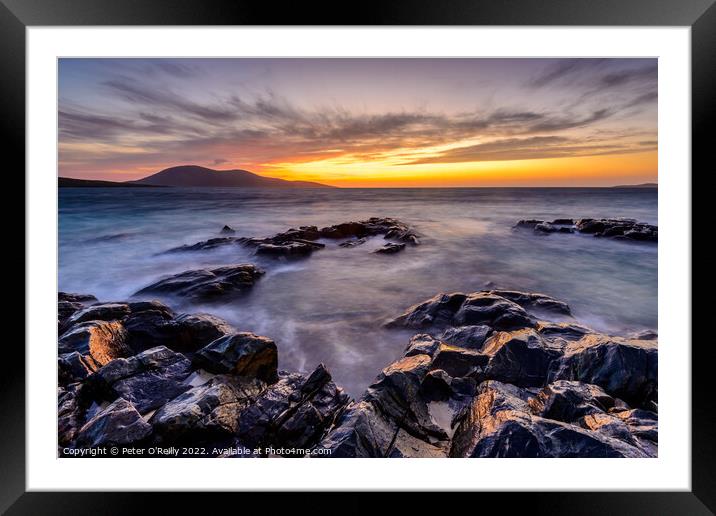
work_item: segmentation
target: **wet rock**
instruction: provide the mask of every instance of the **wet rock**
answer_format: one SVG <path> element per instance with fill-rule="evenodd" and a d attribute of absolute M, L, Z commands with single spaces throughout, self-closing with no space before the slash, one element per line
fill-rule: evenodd
<path fill-rule="evenodd" d="M 235 230 L 229 226 L 228 225 L 224 225 L 220 232 L 222 234 L 234 234 L 235 232 Z"/>
<path fill-rule="evenodd" d="M 628 339 L 645 340 L 658 340 L 658 332 L 655 330 L 651 330 L 647 329 L 632 333 L 626 336 Z"/>
<path fill-rule="evenodd" d="M 234 329 L 225 321 L 209 314 L 197 313 L 199 314 L 181 314 L 172 321 L 172 325 L 175 330 L 174 342 L 169 347 L 175 351 L 186 352 L 193 352 L 200 349 L 223 336 L 234 332 Z"/>
<path fill-rule="evenodd" d="M 550 222 L 534 219 L 519 220 L 513 228 L 523 228 L 532 229 L 534 233 L 544 235 L 554 233 L 572 233 L 577 232 L 585 234 L 591 234 L 597 237 L 611 238 L 619 240 L 653 242 L 658 242 L 658 226 L 640 222 L 633 219 L 599 219 L 585 218 L 576 220 L 572 219 L 562 218 Z"/>
<path fill-rule="evenodd" d="M 543 321 L 538 321 L 536 328 L 540 335 L 548 339 L 562 339 L 568 341 L 578 340 L 589 333 L 596 333 L 589 328 L 575 323 L 559 323 Z"/>
<path fill-rule="evenodd" d="M 95 296 L 87 294 L 73 293 L 61 292 L 61 290 L 58 294 L 58 301 L 69 302 L 75 302 L 84 304 L 84 305 L 96 303 L 99 301 Z"/>
<path fill-rule="evenodd" d="M 483 325 L 470 325 L 447 329 L 439 337 L 440 340 L 452 345 L 477 350 L 481 350 L 486 339 L 494 331 L 489 326 Z"/>
<path fill-rule="evenodd" d="M 534 329 L 524 329 L 508 332 L 498 332 L 489 338 L 481 351 L 489 357 L 489 362 L 485 371 L 485 378 L 516 385 L 522 387 L 535 387 L 544 385 L 549 373 L 550 367 L 555 360 L 561 355 L 561 348 L 544 339 Z"/>
<path fill-rule="evenodd" d="M 258 243 L 256 246 L 256 254 L 260 255 L 278 257 L 303 257 L 308 256 L 317 250 L 324 248 L 324 244 L 300 241 L 293 241 L 282 243 Z"/>
<path fill-rule="evenodd" d="M 76 312 L 65 321 L 64 328 L 66 329 L 83 322 L 92 321 L 115 321 L 121 319 L 130 313 L 130 308 L 128 303 L 102 303 L 88 306 Z"/>
<path fill-rule="evenodd" d="M 648 340 L 631 340 L 598 334 L 589 334 L 578 340 L 568 343 L 550 375 L 550 381 L 563 380 L 575 380 L 600 386 L 611 395 L 622 399 L 633 406 L 644 406 L 649 402 L 656 402 L 658 381 L 658 351 L 656 342 Z"/>
<path fill-rule="evenodd" d="M 525 219 L 517 221 L 513 228 L 526 228 L 533 229 L 539 224 L 545 223 L 543 220 L 535 219 Z"/>
<path fill-rule="evenodd" d="M 76 351 L 58 355 L 58 380 L 60 385 L 65 385 L 81 381 L 97 370 L 100 366 L 89 354 L 83 355 Z"/>
<path fill-rule="evenodd" d="M 348 240 L 339 244 L 340 248 L 341 247 L 349 248 L 358 246 L 363 244 L 367 242 L 367 238 L 363 237 L 364 238 L 358 238 L 350 240 Z"/>
<path fill-rule="evenodd" d="M 233 237 L 216 237 L 205 241 L 201 241 L 191 245 L 187 244 L 170 249 L 159 254 L 183 252 L 201 251 L 210 250 L 228 245 L 237 243 L 237 239 Z"/>
<path fill-rule="evenodd" d="M 591 457 L 646 457 L 641 449 L 619 440 L 596 432 L 591 432 L 578 426 L 548 419 L 532 414 L 528 403 L 529 393 L 515 386 L 494 381 L 488 381 L 481 384 L 470 410 L 457 430 L 449 454 L 454 457 Z"/>
<path fill-rule="evenodd" d="M 85 447 L 96 447 L 135 444 L 144 440 L 151 434 L 152 427 L 142 419 L 141 415 L 130 402 L 122 398 L 120 397 L 85 423 L 79 431 L 77 437 L 77 445 Z"/>
<path fill-rule="evenodd" d="M 598 386 L 579 382 L 561 380 L 545 386 L 534 398 L 528 400 L 533 413 L 546 418 L 571 423 L 576 422 L 584 416 L 597 413 L 605 413 L 616 406 L 616 401 L 602 389 Z"/>
<path fill-rule="evenodd" d="M 255 380 L 245 380 L 235 377 L 220 375 L 181 394 L 161 407 L 154 413 L 149 422 L 154 428 L 155 440 L 163 444 L 170 443 L 185 443 L 193 445 L 221 442 L 232 438 L 238 431 L 240 414 L 242 410 L 252 403 L 265 387 L 262 382 Z"/>
<path fill-rule="evenodd" d="M 131 402 L 142 415 L 157 408 L 187 390 L 190 386 L 183 382 L 191 373 L 191 363 L 184 355 L 174 352 L 163 346 L 158 346 L 128 358 L 115 359 L 105 365 L 89 378 L 92 389 L 100 399 L 113 400 L 121 396 Z"/>
<path fill-rule="evenodd" d="M 61 447 L 71 445 L 76 438 L 78 432 L 83 423 L 87 406 L 82 391 L 82 384 L 76 383 L 66 387 L 58 389 L 58 443 Z"/>
<path fill-rule="evenodd" d="M 243 294 L 250 290 L 259 278 L 263 275 L 264 271 L 251 264 L 241 264 L 208 269 L 200 269 L 187 271 L 164 278 L 136 292 L 133 296 L 160 295 L 175 295 L 196 302 L 209 302 L 224 299 L 229 297 Z"/>
<path fill-rule="evenodd" d="M 430 327 L 441 328 L 452 326 L 488 325 L 494 329 L 509 329 L 535 326 L 536 320 L 527 313 L 520 305 L 501 296 L 483 291 L 470 294 L 458 293 L 440 294 L 424 302 L 409 308 L 406 312 L 386 324 L 387 327 L 426 328 Z"/>
<path fill-rule="evenodd" d="M 349 397 L 332 381 L 331 376 L 322 363 L 310 375 L 292 374 L 283 374 L 280 379 L 261 394 L 256 401 L 242 412 L 239 418 L 238 438 L 244 445 L 251 447 L 271 445 L 275 447 L 304 448 L 313 448 L 327 428 L 330 427 L 349 402 Z"/>
<path fill-rule="evenodd" d="M 166 346 L 172 349 L 175 341 L 175 333 L 173 325 L 174 313 L 165 305 L 157 301 L 150 301 L 146 302 L 130 303 L 130 314 L 122 321 L 128 335 L 128 343 L 135 354 L 160 345 Z"/>
<path fill-rule="evenodd" d="M 196 365 L 208 371 L 219 374 L 227 373 L 259 379 L 269 383 L 274 383 L 277 379 L 277 350 L 276 345 L 271 339 L 251 333 L 243 332 L 224 336 L 210 343 L 195 354 L 193 360 Z"/>
<path fill-rule="evenodd" d="M 567 315 L 571 315 L 571 310 L 567 304 L 544 294 L 505 290 L 490 290 L 489 293 L 499 296 L 514 302 L 526 309 L 531 310 L 536 310 L 556 314 Z"/>
<path fill-rule="evenodd" d="M 76 324 L 58 340 L 58 351 L 60 355 L 76 352 L 81 355 L 90 357 L 89 362 L 102 366 L 114 359 L 129 356 L 133 353 L 127 344 L 127 332 L 121 322 L 113 321 L 94 320 Z"/>
<path fill-rule="evenodd" d="M 383 254 L 393 254 L 401 251 L 405 249 L 406 244 L 402 243 L 388 243 L 382 247 L 375 250 L 374 253 Z"/>
<path fill-rule="evenodd" d="M 447 344 L 441 343 L 435 352 L 432 367 L 443 370 L 451 377 L 462 377 L 471 375 L 485 367 L 490 359 L 488 355 L 482 354 L 475 351 L 459 347 L 451 346 Z"/>

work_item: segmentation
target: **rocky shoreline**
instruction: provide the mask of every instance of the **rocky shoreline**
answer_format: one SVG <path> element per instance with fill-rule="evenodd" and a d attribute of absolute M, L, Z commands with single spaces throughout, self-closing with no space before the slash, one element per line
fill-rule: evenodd
<path fill-rule="evenodd" d="M 352 400 L 334 381 L 323 363 L 308 373 L 278 371 L 278 347 L 271 339 L 235 329 L 219 318 L 206 314 L 180 314 L 158 301 L 100 303 L 91 295 L 58 294 L 58 439 L 60 456 L 76 456 L 72 450 L 83 448 L 129 447 L 137 453 L 156 447 L 184 447 L 183 456 L 448 457 L 653 457 L 657 455 L 658 353 L 655 333 L 626 337 L 603 335 L 575 322 L 566 303 L 541 294 L 495 289 L 469 293 L 443 293 L 416 305 L 386 323 L 388 328 L 409 328 L 415 331 L 399 361 L 387 365 L 359 400 Z M 204 278 L 200 292 L 223 292 L 225 279 Z M 161 281 L 141 295 L 165 291 Z M 255 273 L 242 264 L 242 278 Z"/>
<path fill-rule="evenodd" d="M 548 235 L 554 233 L 564 233 L 568 234 L 575 233 L 590 234 L 596 237 L 610 238 L 616 240 L 646 242 L 658 242 L 658 226 L 636 221 L 632 219 L 594 219 L 590 218 L 576 219 L 563 218 L 550 221 L 535 219 L 526 219 L 520 220 L 515 224 L 514 229 L 532 229 L 535 234 L 542 235 Z"/>

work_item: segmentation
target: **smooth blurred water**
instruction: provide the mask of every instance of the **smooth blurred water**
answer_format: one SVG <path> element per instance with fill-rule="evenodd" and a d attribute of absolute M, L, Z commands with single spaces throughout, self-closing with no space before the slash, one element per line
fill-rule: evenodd
<path fill-rule="evenodd" d="M 299 190 L 151 188 L 61 188 L 59 196 L 59 290 L 94 294 L 102 301 L 123 300 L 142 287 L 164 275 L 204 266 L 254 262 L 268 271 L 248 296 L 222 306 L 172 306 L 181 311 L 205 311 L 221 316 L 240 329 L 272 337 L 279 347 L 279 367 L 307 371 L 324 361 L 338 383 L 358 397 L 382 368 L 401 354 L 412 332 L 382 330 L 381 324 L 413 304 L 440 292 L 481 290 L 490 281 L 497 287 L 542 292 L 568 302 L 576 319 L 599 330 L 614 333 L 657 327 L 657 245 L 628 243 L 582 235 L 535 236 L 532 232 L 510 229 L 521 218 L 602 217 L 626 217 L 657 224 L 657 189 L 515 188 L 457 189 L 333 189 Z M 301 225 L 324 226 L 374 216 L 399 218 L 422 233 L 422 245 L 391 256 L 370 253 L 384 243 L 380 237 L 356 248 L 340 248 L 334 243 L 304 260 L 288 262 L 253 258 L 249 249 L 233 246 L 206 252 L 155 255 L 169 248 L 217 236 L 225 223 L 237 230 L 236 236 L 267 236 Z"/>

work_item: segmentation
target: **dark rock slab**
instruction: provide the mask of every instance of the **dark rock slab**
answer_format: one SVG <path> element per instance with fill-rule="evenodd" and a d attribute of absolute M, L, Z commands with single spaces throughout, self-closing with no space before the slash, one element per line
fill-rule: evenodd
<path fill-rule="evenodd" d="M 430 328 L 428 327 L 442 328 L 457 326 L 487 325 L 494 329 L 514 329 L 534 326 L 536 322 L 520 305 L 502 296 L 485 291 L 470 294 L 458 293 L 440 294 L 422 303 L 412 306 L 404 313 L 386 324 L 387 327 Z"/>
<path fill-rule="evenodd" d="M 157 408 L 190 388 L 184 381 L 191 373 L 191 363 L 186 357 L 161 345 L 128 358 L 121 358 L 113 360 L 101 368 L 89 378 L 93 390 L 100 399 L 113 400 L 121 396 L 131 402 L 142 415 Z"/>
<path fill-rule="evenodd" d="M 195 445 L 220 442 L 230 440 L 238 432 L 240 412 L 252 403 L 265 387 L 265 383 L 255 380 L 245 380 L 232 376 L 220 375 L 179 395 L 161 407 L 154 413 L 149 422 L 154 428 L 154 440 L 161 443 L 188 444 Z"/>
<path fill-rule="evenodd" d="M 559 380 L 544 387 L 535 397 L 530 399 L 530 406 L 533 413 L 546 418 L 569 423 L 573 423 L 586 416 L 592 414 L 605 413 L 617 405 L 617 401 L 598 386 L 579 382 Z"/>
<path fill-rule="evenodd" d="M 439 337 L 440 340 L 452 345 L 480 351 L 487 338 L 493 331 L 489 326 L 483 325 L 470 325 L 446 329 Z"/>
<path fill-rule="evenodd" d="M 240 264 L 209 269 L 200 269 L 187 271 L 164 278 L 136 292 L 133 296 L 160 295 L 166 295 L 178 296 L 196 302 L 211 302 L 246 293 L 251 289 L 259 278 L 263 275 L 264 271 L 251 264 Z"/>
<path fill-rule="evenodd" d="M 89 354 L 84 355 L 74 350 L 73 352 L 60 354 L 58 357 L 58 381 L 61 386 L 82 381 L 101 367 Z"/>
<path fill-rule="evenodd" d="M 512 384 L 522 387 L 536 387 L 544 385 L 553 362 L 562 355 L 560 347 L 544 339 L 534 330 L 530 328 L 508 332 L 497 332 L 489 338 L 483 347 L 482 352 L 489 357 L 489 362 L 485 370 L 485 378 Z"/>
<path fill-rule="evenodd" d="M 406 245 L 405 243 L 389 243 L 375 250 L 374 253 L 383 254 L 394 254 L 401 251 L 405 249 Z"/>
<path fill-rule="evenodd" d="M 92 321 L 113 321 L 120 320 L 131 312 L 130 308 L 128 303 L 99 303 L 82 308 L 67 319 L 64 325 L 65 330 L 70 327 L 83 322 Z"/>
<path fill-rule="evenodd" d="M 130 402 L 122 398 L 119 398 L 99 412 L 82 426 L 77 435 L 77 445 L 85 447 L 95 447 L 136 444 L 144 440 L 151 434 L 152 426 L 143 420 L 140 414 Z"/>
<path fill-rule="evenodd" d="M 229 226 L 228 225 L 224 225 L 220 232 L 222 234 L 234 234 L 235 232 L 235 230 Z"/>
<path fill-rule="evenodd" d="M 256 401 L 242 412 L 239 418 L 238 439 L 248 447 L 266 446 L 313 449 L 327 428 L 332 425 L 338 415 L 343 411 L 350 399 L 333 381 L 330 374 L 322 363 L 311 374 L 307 376 L 295 373 L 282 375 L 278 381 L 263 392 Z"/>
<path fill-rule="evenodd" d="M 132 352 L 127 343 L 127 332 L 122 324 L 117 321 L 92 320 L 76 324 L 58 340 L 58 351 L 60 355 L 69 354 L 76 352 L 85 357 L 89 356 L 88 361 L 101 367 L 114 359 L 130 356 Z"/>
<path fill-rule="evenodd" d="M 568 305 L 564 302 L 544 294 L 507 290 L 490 290 L 489 293 L 494 294 L 514 302 L 528 310 L 536 310 L 555 314 L 566 315 L 571 315 L 571 311 Z"/>
<path fill-rule="evenodd" d="M 268 383 L 274 383 L 277 379 L 277 350 L 276 345 L 271 339 L 251 333 L 243 332 L 224 336 L 212 342 L 200 350 L 194 355 L 193 360 L 196 366 L 217 374 L 228 373 L 262 380 Z"/>
<path fill-rule="evenodd" d="M 548 379 L 552 382 L 558 380 L 574 380 L 597 385 L 613 396 L 622 399 L 633 406 L 641 407 L 657 401 L 658 371 L 658 351 L 656 342 L 649 340 L 630 340 L 598 334 L 589 334 L 577 341 L 569 342 L 564 350 L 564 354 L 557 359 Z"/>
<path fill-rule="evenodd" d="M 635 458 L 648 456 L 640 448 L 599 432 L 590 431 L 578 426 L 544 418 L 530 413 L 529 392 L 514 386 L 495 381 L 488 381 L 481 384 L 470 411 L 456 432 L 450 452 L 453 457 L 581 457 L 626 457 Z"/>
<path fill-rule="evenodd" d="M 597 237 L 613 238 L 618 240 L 652 242 L 658 242 L 658 226 L 637 221 L 633 219 L 617 218 L 606 218 L 602 219 L 584 218 L 576 220 L 563 218 L 554 220 L 550 222 L 536 219 L 527 219 L 518 221 L 513 227 L 518 229 L 523 228 L 533 229 L 534 233 L 544 235 L 554 233 L 574 233 L 591 234 Z"/>

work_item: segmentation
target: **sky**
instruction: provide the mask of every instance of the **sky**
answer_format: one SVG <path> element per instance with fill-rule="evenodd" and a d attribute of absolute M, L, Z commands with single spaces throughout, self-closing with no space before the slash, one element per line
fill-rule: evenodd
<path fill-rule="evenodd" d="M 342 187 L 602 186 L 657 182 L 657 59 L 501 59 L 476 58 L 270 59 L 265 58 L 197 59 L 69 59 L 59 59 L 59 176 L 120 181 L 138 179 L 174 165 L 195 164 L 221 170 L 242 169 L 266 176 L 319 182 Z"/>

